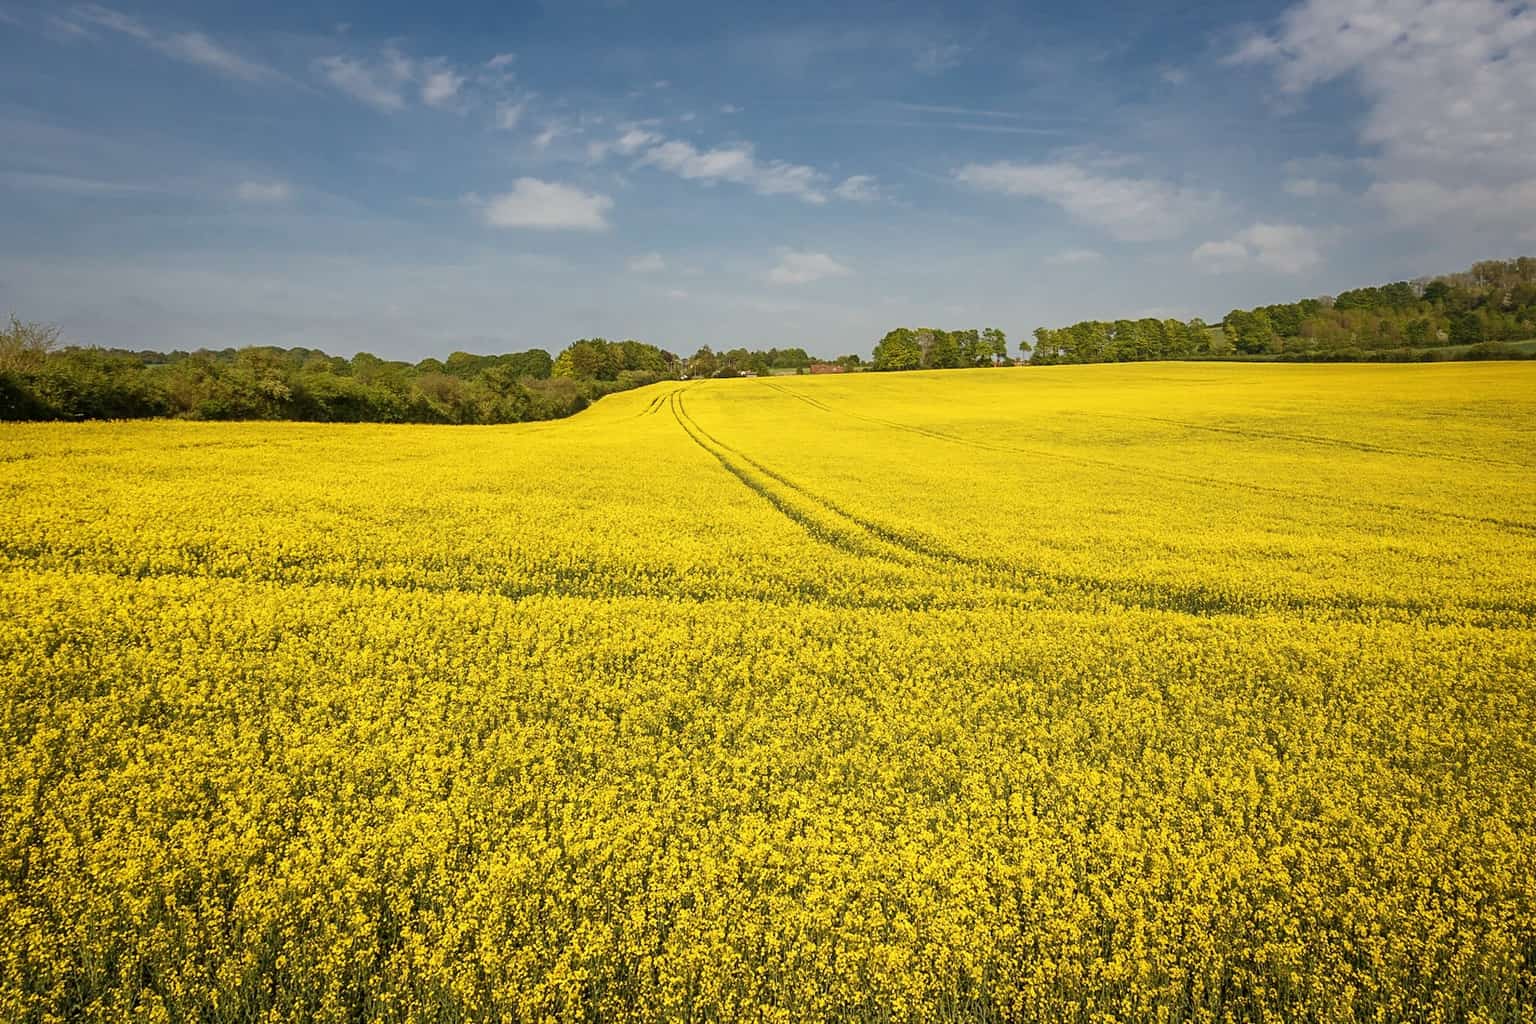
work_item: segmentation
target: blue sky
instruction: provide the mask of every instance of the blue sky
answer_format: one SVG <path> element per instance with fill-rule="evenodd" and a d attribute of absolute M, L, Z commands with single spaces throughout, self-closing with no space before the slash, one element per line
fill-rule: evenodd
<path fill-rule="evenodd" d="M 637 337 L 671 348 L 801 345 L 816 354 L 864 353 L 893 325 L 1001 326 L 1011 337 L 1090 316 L 1222 316 L 1227 309 L 1463 267 L 1474 259 L 1536 252 L 1536 11 L 1506 0 L 1299 0 L 1295 2 L 852 3 L 566 2 L 198 2 L 0 3 L 0 310 L 61 324 L 69 341 L 160 348 L 279 343 L 400 357 L 560 347 L 577 336 Z"/>

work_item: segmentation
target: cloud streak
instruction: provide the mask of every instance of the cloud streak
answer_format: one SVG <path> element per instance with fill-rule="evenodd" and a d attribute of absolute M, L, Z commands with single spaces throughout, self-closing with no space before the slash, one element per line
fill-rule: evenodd
<path fill-rule="evenodd" d="M 1059 207 L 1075 219 L 1098 228 L 1123 241 L 1151 241 L 1175 238 L 1187 232 L 1190 222 L 1206 218 L 1218 204 L 1218 197 L 1154 179 L 1107 175 L 1098 169 L 1067 161 L 1024 163 L 1003 161 L 987 164 L 968 164 L 954 171 L 955 180 L 983 191 L 1047 202 Z"/>
<path fill-rule="evenodd" d="M 852 274 L 852 270 L 824 252 L 804 251 L 786 249 L 780 251 L 779 263 L 767 272 L 767 281 L 779 285 L 798 285 Z"/>
<path fill-rule="evenodd" d="M 138 19 L 110 8 L 92 4 L 74 8 L 54 21 L 62 27 L 88 35 L 92 29 L 114 32 L 132 39 L 168 57 L 212 71 L 229 78 L 252 83 L 281 81 L 285 77 L 271 67 L 246 58 L 223 46 L 200 31 L 168 32 L 154 29 Z"/>
<path fill-rule="evenodd" d="M 881 197 L 877 180 L 871 175 L 853 175 L 838 181 L 809 165 L 759 158 L 752 143 L 742 142 L 701 149 L 689 141 L 666 138 L 643 127 L 630 127 L 615 140 L 590 143 L 587 157 L 595 163 L 613 154 L 636 157 L 639 166 L 653 167 L 686 180 L 714 184 L 724 182 L 746 186 L 763 196 L 788 196 L 812 205 L 823 205 L 834 199 L 861 202 L 873 201 Z"/>

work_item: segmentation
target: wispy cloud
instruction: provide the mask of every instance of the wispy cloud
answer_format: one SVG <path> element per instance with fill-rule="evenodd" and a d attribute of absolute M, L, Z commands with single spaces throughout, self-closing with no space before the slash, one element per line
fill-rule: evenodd
<path fill-rule="evenodd" d="M 854 201 L 870 201 L 881 197 L 875 177 L 855 174 L 838 182 L 812 166 L 759 158 L 752 143 L 740 142 L 702 149 L 688 141 L 667 138 L 642 126 L 631 126 L 615 139 L 589 143 L 587 150 L 588 158 L 595 163 L 613 155 L 638 157 L 638 165 L 654 167 L 685 179 L 711 184 L 725 182 L 747 186 L 759 194 L 769 196 L 791 196 L 809 204 L 821 205 L 833 198 Z"/>
<path fill-rule="evenodd" d="M 1284 191 L 1289 194 L 1301 198 L 1317 198 L 1339 194 L 1343 190 L 1335 183 L 1309 177 L 1292 177 L 1286 179 L 1282 186 Z"/>
<path fill-rule="evenodd" d="M 503 130 L 512 130 L 516 128 L 522 119 L 528 107 L 529 100 L 524 98 L 514 101 L 506 101 L 498 104 L 496 114 L 496 124 Z"/>
<path fill-rule="evenodd" d="M 879 200 L 882 196 L 881 192 L 874 177 L 867 175 L 855 175 L 847 178 L 833 189 L 833 194 L 841 199 L 858 202 L 869 202 Z"/>
<path fill-rule="evenodd" d="M 1324 240 L 1314 230 L 1292 224 L 1257 223 L 1227 239 L 1203 243 L 1192 252 L 1191 258 L 1198 269 L 1208 273 L 1218 273 L 1242 270 L 1255 266 L 1273 272 L 1292 275 L 1306 272 L 1318 266 L 1323 260 L 1321 249 Z"/>
<path fill-rule="evenodd" d="M 631 260 L 626 268 L 632 273 L 659 273 L 666 271 L 666 262 L 662 255 L 656 252 L 649 252 Z"/>
<path fill-rule="evenodd" d="M 1304 0 L 1288 9 L 1270 31 L 1251 35 L 1227 59 L 1231 64 L 1260 63 L 1271 66 L 1281 92 L 1296 97 L 1324 83 L 1346 79 L 1357 84 L 1368 103 L 1359 138 L 1378 155 L 1368 163 L 1377 180 L 1365 193 L 1402 224 L 1438 221 L 1457 229 L 1502 228 L 1516 235 L 1536 232 L 1536 16 L 1536 6 L 1516 0 Z"/>
<path fill-rule="evenodd" d="M 804 251 L 785 249 L 780 251 L 779 263 L 767 272 L 767 279 L 770 283 L 785 285 L 805 284 L 825 279 L 846 276 L 852 273 L 851 269 L 824 252 Z"/>
<path fill-rule="evenodd" d="M 21 190 L 42 191 L 81 195 L 112 195 L 153 194 L 167 191 L 167 186 L 130 182 L 114 181 L 54 173 L 0 172 L 0 186 Z"/>
<path fill-rule="evenodd" d="M 243 201 L 255 203 L 279 203 L 288 201 L 293 193 L 291 186 L 283 182 L 271 181 L 265 182 L 247 181 L 239 184 L 236 190 L 237 197 Z"/>
<path fill-rule="evenodd" d="M 526 177 L 516 180 L 511 191 L 483 201 L 471 197 L 470 201 L 482 206 L 485 220 L 491 227 L 599 231 L 608 229 L 607 213 L 614 205 L 611 197 L 586 191 L 574 186 Z"/>
<path fill-rule="evenodd" d="M 935 75 L 951 69 L 959 65 L 967 51 L 965 47 L 957 43 L 934 43 L 921 47 L 914 57 L 913 68 L 922 74 Z"/>
<path fill-rule="evenodd" d="M 594 141 L 588 145 L 588 158 L 594 162 L 601 161 L 611 154 L 630 156 L 647 147 L 663 141 L 662 136 L 641 127 L 629 127 L 616 139 L 609 141 Z"/>
<path fill-rule="evenodd" d="M 451 105 L 459 95 L 466 81 L 465 77 L 447 66 L 445 61 L 440 60 L 427 67 L 421 72 L 421 91 L 422 101 L 429 106 L 442 108 Z"/>
<path fill-rule="evenodd" d="M 1053 203 L 1081 222 L 1099 227 L 1121 241 L 1146 241 L 1173 238 L 1186 232 L 1191 221 L 1204 218 L 1217 204 L 1216 196 L 1154 179 L 1110 175 L 1101 169 L 1067 161 L 1023 163 L 1003 162 L 964 165 L 953 173 L 957 181 L 982 190 Z"/>
<path fill-rule="evenodd" d="M 1224 273 L 1243 269 L 1248 264 L 1249 252 L 1246 246 L 1234 240 L 1210 241 L 1200 244 L 1191 254 L 1191 262 L 1203 273 Z"/>
<path fill-rule="evenodd" d="M 759 161 L 751 144 L 742 143 L 700 151 L 687 141 L 671 140 L 659 144 L 646 151 L 641 162 L 675 174 L 685 179 L 712 182 L 723 181 L 746 185 L 763 195 L 789 195 L 811 204 L 824 204 L 828 198 L 824 186 L 825 176 L 811 167 L 782 161 Z"/>
<path fill-rule="evenodd" d="M 554 119 L 545 122 L 539 132 L 534 136 L 532 141 L 535 148 L 542 151 L 548 148 L 557 138 L 571 133 L 572 127 L 568 122 L 562 119 Z"/>
<path fill-rule="evenodd" d="M 1046 262 L 1053 265 L 1067 266 L 1095 264 L 1104 262 L 1105 258 L 1104 254 L 1097 250 L 1080 248 L 1060 251 L 1047 258 Z"/>
<path fill-rule="evenodd" d="M 373 57 L 338 55 L 321 57 L 314 66 L 333 86 L 355 99 L 384 112 L 396 112 L 404 109 L 417 97 L 423 105 L 440 109 L 455 108 L 471 78 L 443 57 L 414 58 L 393 47 L 388 47 Z M 492 85 L 507 78 L 500 73 L 482 77 L 489 79 L 481 85 Z M 504 119 L 507 107 L 499 107 L 499 115 Z"/>
<path fill-rule="evenodd" d="M 339 55 L 320 58 L 317 62 L 318 69 L 335 87 L 355 99 L 382 111 L 391 112 L 404 109 L 407 103 L 405 90 L 413 74 L 411 62 L 397 53 L 386 52 L 383 60 L 371 61 Z"/>
<path fill-rule="evenodd" d="M 896 108 L 917 113 L 927 113 L 944 114 L 968 117 L 987 117 L 1017 119 L 1024 117 L 1021 113 L 959 106 L 909 103 L 895 103 Z"/>
<path fill-rule="evenodd" d="M 247 82 L 277 82 L 285 77 L 273 68 L 235 53 L 200 31 L 167 31 L 153 28 L 136 18 L 113 9 L 93 4 L 76 7 L 54 18 L 55 26 L 78 30 L 78 34 L 87 35 L 93 30 L 109 31 L 125 36 L 166 56 L 213 71 L 224 76 Z"/>

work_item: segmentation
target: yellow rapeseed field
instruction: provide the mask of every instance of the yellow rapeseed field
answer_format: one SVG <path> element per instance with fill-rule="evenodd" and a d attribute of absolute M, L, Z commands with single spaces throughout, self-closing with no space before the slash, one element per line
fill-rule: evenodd
<path fill-rule="evenodd" d="M 492 428 L 188 422 L 0 426 L 0 1021 L 450 1022 L 1365 1021 L 1491 1022 L 1536 1018 L 1536 363 L 1366 367 L 1145 364 L 667 383 L 611 397 L 568 421 Z"/>

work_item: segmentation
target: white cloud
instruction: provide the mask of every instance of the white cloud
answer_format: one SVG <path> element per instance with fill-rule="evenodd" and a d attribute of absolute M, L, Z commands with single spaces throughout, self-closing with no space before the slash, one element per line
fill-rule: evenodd
<path fill-rule="evenodd" d="M 881 193 L 876 180 L 873 176 L 865 175 L 855 175 L 847 178 L 832 191 L 840 199 L 863 202 L 875 201 L 881 198 Z"/>
<path fill-rule="evenodd" d="M 1189 74 L 1184 69 L 1175 67 L 1163 68 L 1160 73 L 1160 77 L 1165 83 L 1177 86 L 1186 83 Z"/>
<path fill-rule="evenodd" d="M 954 172 L 958 181 L 983 190 L 1046 201 L 1057 205 L 1078 220 L 1103 229 L 1119 240 L 1146 241 L 1178 237 L 1186 231 L 1190 221 L 1206 217 L 1216 206 L 1218 197 L 1153 179 L 1112 176 L 1071 162 L 1017 163 L 1004 161 L 988 164 L 968 164 Z"/>
<path fill-rule="evenodd" d="M 405 88 L 413 74 L 408 61 L 389 59 L 374 63 L 343 56 L 329 56 L 318 60 L 316 66 L 335 87 L 359 101 L 383 111 L 392 112 L 403 109 L 406 105 Z"/>
<path fill-rule="evenodd" d="M 1226 240 L 1205 242 L 1192 252 L 1191 257 L 1197 268 L 1207 273 L 1220 273 L 1242 270 L 1254 266 L 1282 274 L 1300 274 L 1312 269 L 1322 262 L 1321 239 L 1313 230 L 1296 225 L 1284 224 L 1257 223 Z"/>
<path fill-rule="evenodd" d="M 440 64 L 423 72 L 421 87 L 422 101 L 430 107 L 444 107 L 452 103 L 458 96 L 465 82 L 465 77 Z"/>
<path fill-rule="evenodd" d="M 641 162 L 668 171 L 688 180 L 725 181 L 746 185 L 763 195 L 789 195 L 811 204 L 824 204 L 828 198 L 824 188 L 825 176 L 811 167 L 779 161 L 763 162 L 758 160 L 751 144 L 742 143 L 701 151 L 688 142 L 673 140 L 654 145 L 642 157 Z"/>
<path fill-rule="evenodd" d="M 671 299 L 678 300 L 684 300 L 688 298 L 689 294 L 686 290 L 680 289 L 671 289 L 666 292 L 666 296 Z"/>
<path fill-rule="evenodd" d="M 742 108 L 736 105 L 727 103 L 723 104 L 719 107 L 719 113 L 727 115 L 731 115 L 742 112 Z"/>
<path fill-rule="evenodd" d="M 515 54 L 511 53 L 502 53 L 496 55 L 486 62 L 487 69 L 496 70 L 502 70 L 511 65 L 515 60 Z"/>
<path fill-rule="evenodd" d="M 23 190 L 35 190 L 85 195 L 136 194 L 154 194 L 169 191 L 168 186 L 105 180 L 50 173 L 0 172 L 0 185 Z"/>
<path fill-rule="evenodd" d="M 1101 252 L 1091 249 L 1069 249 L 1057 253 L 1048 258 L 1046 262 L 1055 265 L 1065 265 L 1063 266 L 1094 264 L 1103 262 L 1105 258 Z"/>
<path fill-rule="evenodd" d="M 637 127 L 630 127 L 614 140 L 605 142 L 597 141 L 588 144 L 588 158 L 594 162 L 604 160 L 611 152 L 627 156 L 633 155 L 646 147 L 662 141 L 662 137 L 650 131 Z"/>
<path fill-rule="evenodd" d="M 222 46 L 203 33 L 195 31 L 165 32 L 153 29 L 135 18 L 112 9 L 96 5 L 87 5 L 73 9 L 65 16 L 53 19 L 61 27 L 67 26 L 71 34 L 87 34 L 87 28 L 99 28 L 121 33 L 169 57 L 199 66 L 226 76 L 249 82 L 281 80 L 283 76 L 270 67 L 245 58 Z"/>
<path fill-rule="evenodd" d="M 595 231 L 608 229 L 606 215 L 613 205 L 613 200 L 605 195 L 590 193 L 577 187 L 526 177 L 516 180 L 511 191 L 491 198 L 484 205 L 484 216 L 487 223 L 495 227 L 584 230 Z"/>
<path fill-rule="evenodd" d="M 588 143 L 587 150 L 588 161 L 599 162 L 611 155 L 638 156 L 638 165 L 655 167 L 685 179 L 713 183 L 722 181 L 748 186 L 763 195 L 788 195 L 814 205 L 824 204 L 832 197 L 854 201 L 870 201 L 880 197 L 875 177 L 855 174 L 834 185 L 826 174 L 812 167 L 778 160 L 766 161 L 759 159 L 751 142 L 741 142 L 703 149 L 688 141 L 666 138 L 644 127 L 632 124 L 617 139 Z"/>
<path fill-rule="evenodd" d="M 1198 246 L 1191 254 L 1191 259 L 1199 270 L 1205 273 L 1220 273 L 1242 269 L 1247 264 L 1249 255 L 1247 247 L 1240 242 L 1228 240 L 1206 242 Z"/>
<path fill-rule="evenodd" d="M 803 284 L 834 277 L 847 276 L 853 272 L 826 253 L 785 249 L 780 251 L 780 262 L 768 272 L 767 279 L 774 284 Z"/>
<path fill-rule="evenodd" d="M 935 43 L 920 48 L 914 58 L 914 69 L 923 74 L 935 75 L 959 66 L 967 48 L 955 43 Z"/>
<path fill-rule="evenodd" d="M 534 136 L 533 141 L 534 146 L 541 151 L 546 149 L 553 143 L 555 139 L 570 132 L 570 127 L 566 122 L 559 120 L 553 120 L 545 123 L 543 127 L 538 134 Z"/>
<path fill-rule="evenodd" d="M 528 104 L 526 98 L 513 102 L 504 102 L 498 105 L 496 118 L 498 126 L 504 130 L 511 130 L 515 129 L 526 111 Z"/>
<path fill-rule="evenodd" d="M 650 252 L 631 260 L 628 265 L 628 270 L 633 273 L 656 273 L 665 271 L 666 267 L 665 261 L 661 254 L 656 252 Z"/>
<path fill-rule="evenodd" d="M 292 189 L 288 184 L 281 182 L 265 182 L 248 181 L 240 183 L 236 190 L 237 197 L 243 201 L 257 203 L 284 203 L 292 197 Z"/>
<path fill-rule="evenodd" d="M 1389 181 L 1372 184 L 1366 191 L 1366 198 L 1383 207 L 1395 223 L 1408 226 L 1426 226 L 1447 221 L 1485 226 L 1497 222 L 1501 217 L 1508 218 L 1511 233 L 1522 241 L 1536 240 L 1536 176 L 1529 180 L 1498 186 L 1475 184 L 1443 184 L 1429 180 Z"/>
<path fill-rule="evenodd" d="M 359 101 L 385 112 L 396 112 L 405 109 L 414 93 L 424 105 L 436 108 L 449 108 L 460 98 L 469 79 L 442 57 L 419 59 L 410 57 L 389 46 L 375 58 L 362 58 L 340 55 L 321 57 L 314 65 L 335 87 Z M 498 119 L 503 116 L 504 107 L 498 109 Z"/>
<path fill-rule="evenodd" d="M 1518 0 L 1306 0 L 1287 10 L 1271 32 L 1252 36 L 1227 59 L 1234 63 L 1260 62 L 1272 65 L 1281 91 L 1295 96 L 1336 79 L 1356 83 L 1368 106 L 1358 136 L 1376 154 L 1368 164 L 1376 180 L 1366 193 L 1400 223 L 1440 223 L 1459 228 L 1504 228 L 1519 236 L 1536 230 L 1536 17 L 1536 7 Z"/>
<path fill-rule="evenodd" d="M 1341 190 L 1337 184 L 1311 177 L 1292 177 L 1285 180 L 1283 184 L 1284 191 L 1291 195 L 1301 198 L 1316 198 L 1339 194 Z"/>

